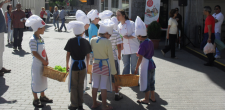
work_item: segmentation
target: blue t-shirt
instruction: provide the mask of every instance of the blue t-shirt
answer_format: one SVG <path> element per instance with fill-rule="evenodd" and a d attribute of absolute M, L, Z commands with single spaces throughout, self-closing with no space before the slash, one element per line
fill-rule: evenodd
<path fill-rule="evenodd" d="M 89 43 L 91 40 L 92 36 L 96 36 L 97 38 L 98 29 L 96 25 L 92 23 L 91 23 L 88 30 L 89 36 Z"/>

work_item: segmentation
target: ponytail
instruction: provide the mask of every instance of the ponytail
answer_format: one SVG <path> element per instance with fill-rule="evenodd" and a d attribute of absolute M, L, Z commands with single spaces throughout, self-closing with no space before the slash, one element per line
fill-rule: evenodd
<path fill-rule="evenodd" d="M 116 12 L 119 12 L 123 15 L 121 16 L 125 16 L 125 20 L 129 20 L 129 18 L 126 12 L 124 11 L 126 10 L 120 9 Z"/>

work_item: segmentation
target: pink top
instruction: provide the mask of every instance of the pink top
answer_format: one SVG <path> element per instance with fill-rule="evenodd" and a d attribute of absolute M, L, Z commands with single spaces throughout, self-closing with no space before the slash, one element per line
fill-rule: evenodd
<path fill-rule="evenodd" d="M 44 11 L 41 11 L 40 13 L 40 17 L 43 18 L 44 14 L 46 15 L 48 14 Z"/>

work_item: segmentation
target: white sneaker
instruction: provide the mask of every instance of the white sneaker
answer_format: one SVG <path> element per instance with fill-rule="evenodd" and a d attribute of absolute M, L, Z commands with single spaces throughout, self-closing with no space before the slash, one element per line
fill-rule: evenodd
<path fill-rule="evenodd" d="M 220 59 L 222 57 L 219 55 L 215 55 L 216 60 L 217 59 Z"/>

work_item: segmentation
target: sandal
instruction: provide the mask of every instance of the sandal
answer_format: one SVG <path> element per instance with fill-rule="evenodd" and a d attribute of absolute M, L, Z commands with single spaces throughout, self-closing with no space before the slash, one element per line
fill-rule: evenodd
<path fill-rule="evenodd" d="M 93 107 L 92 105 L 91 109 L 97 109 L 101 104 L 102 103 L 97 103 L 97 106 Z"/>
<path fill-rule="evenodd" d="M 144 100 L 138 100 L 137 103 L 142 104 L 147 104 L 148 106 L 148 103 L 144 102 L 142 101 Z"/>
<path fill-rule="evenodd" d="M 42 102 L 49 103 L 53 103 L 53 100 L 52 100 L 45 96 L 43 97 L 40 96 L 40 101 Z"/>

